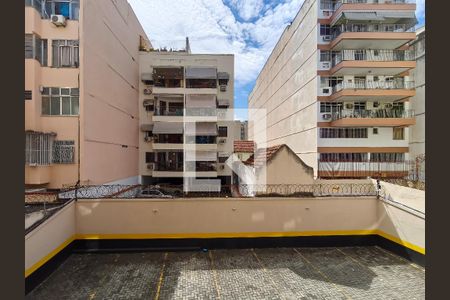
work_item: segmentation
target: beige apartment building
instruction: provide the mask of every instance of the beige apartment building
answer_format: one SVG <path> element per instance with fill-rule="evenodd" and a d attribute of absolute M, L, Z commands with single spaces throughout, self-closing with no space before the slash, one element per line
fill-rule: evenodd
<path fill-rule="evenodd" d="M 415 15 L 416 5 L 405 0 L 305 0 L 297 15 L 283 33 L 258 77 L 254 88 L 249 97 L 249 108 L 264 108 L 267 114 L 267 145 L 287 144 L 304 162 L 314 168 L 314 177 L 396 177 L 405 175 L 409 153 L 409 127 L 417 122 L 409 101 L 416 93 L 412 73 L 416 65 L 414 49 L 407 44 L 416 38 L 414 30 L 417 21 Z M 249 111 L 249 139 L 262 130 L 262 123 Z"/>
<path fill-rule="evenodd" d="M 139 71 L 139 47 L 151 44 L 127 0 L 110 1 L 106 0 L 25 0 L 25 183 L 27 187 L 59 188 L 79 182 L 84 184 L 127 183 L 138 181 Z"/>
<path fill-rule="evenodd" d="M 425 27 L 421 27 L 416 32 L 416 39 L 409 44 L 414 50 L 416 58 L 416 67 L 411 74 L 413 74 L 416 92 L 415 96 L 411 98 L 411 106 L 415 113 L 416 123 L 415 125 L 411 126 L 409 142 L 410 154 L 411 159 L 417 159 L 425 156 Z"/>
<path fill-rule="evenodd" d="M 234 95 L 234 56 L 225 54 L 191 54 L 187 38 L 186 49 L 178 51 L 162 51 L 152 50 L 140 52 L 139 113 L 140 124 L 139 141 L 139 172 L 143 184 L 163 183 L 174 184 L 183 184 L 189 179 L 212 180 L 222 185 L 231 185 L 232 170 L 224 163 L 232 153 L 234 140 L 239 139 L 240 131 L 239 122 L 235 122 L 232 110 Z"/>

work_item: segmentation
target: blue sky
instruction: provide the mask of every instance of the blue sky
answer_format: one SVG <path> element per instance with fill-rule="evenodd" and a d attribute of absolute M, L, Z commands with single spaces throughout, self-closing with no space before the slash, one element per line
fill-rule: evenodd
<path fill-rule="evenodd" d="M 304 0 L 277 0 L 273 1 L 263 0 L 158 0 L 128 0 L 150 39 L 154 47 L 183 48 L 186 35 L 190 40 L 191 48 L 193 53 L 226 53 L 235 55 L 235 108 L 247 108 L 247 98 L 254 85 L 256 78 L 284 29 L 293 20 Z M 418 27 L 424 25 L 425 19 L 424 0 L 417 0 L 417 7 L 416 14 L 419 21 Z M 235 115 L 239 119 L 247 119 L 245 111 Z"/>

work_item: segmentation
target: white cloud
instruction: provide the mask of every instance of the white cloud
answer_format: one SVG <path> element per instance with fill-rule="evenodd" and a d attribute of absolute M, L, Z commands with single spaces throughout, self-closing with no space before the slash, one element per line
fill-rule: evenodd
<path fill-rule="evenodd" d="M 175 2 L 164 0 L 129 0 L 144 29 L 155 47 L 184 48 L 185 36 L 189 36 L 191 47 L 193 53 L 230 53 L 235 55 L 235 76 L 236 84 L 241 86 L 254 81 L 284 29 L 295 16 L 304 0 L 285 0 L 273 7 L 265 6 L 262 0 L 233 0 L 227 1 L 243 20 L 253 20 L 249 21 L 239 22 L 233 14 L 232 10 L 220 0 L 179 0 Z"/>
<path fill-rule="evenodd" d="M 264 1 L 262 0 L 230 0 L 229 3 L 237 10 L 240 17 L 246 21 L 247 21 L 258 16 L 264 7 Z"/>

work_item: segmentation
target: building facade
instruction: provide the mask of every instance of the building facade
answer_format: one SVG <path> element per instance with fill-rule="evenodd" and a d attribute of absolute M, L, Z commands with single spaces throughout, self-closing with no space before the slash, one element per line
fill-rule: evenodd
<path fill-rule="evenodd" d="M 25 183 L 27 187 L 40 187 L 56 189 L 79 182 L 87 184 L 99 184 L 119 182 L 129 183 L 138 180 L 138 102 L 139 76 L 138 55 L 140 44 L 150 43 L 127 0 L 110 1 L 104 0 L 72 0 L 68 1 L 48 0 L 25 0 Z"/>
<path fill-rule="evenodd" d="M 292 22 L 284 31 L 258 77 L 254 88 L 249 96 L 249 108 L 264 108 L 267 113 L 267 145 L 287 144 L 304 162 L 313 168 L 315 177 L 359 177 L 374 176 L 389 177 L 404 176 L 409 150 L 409 127 L 415 123 L 415 115 L 409 104 L 409 99 L 415 95 L 415 86 L 410 73 L 416 66 L 414 51 L 406 44 L 415 39 L 414 27 L 416 23 L 415 12 L 416 5 L 402 1 L 373 0 L 350 1 L 306 0 Z M 249 140 L 254 139 L 253 135 L 262 126 L 249 110 Z"/>
<path fill-rule="evenodd" d="M 185 50 L 177 51 L 140 51 L 140 95 L 139 107 L 140 113 L 139 152 L 139 171 L 143 184 L 163 183 L 174 184 L 182 184 L 191 179 L 209 179 L 224 185 L 231 185 L 231 170 L 224 162 L 233 153 L 233 141 L 240 138 L 239 124 L 235 122 L 232 110 L 234 93 L 234 55 L 198 54 L 191 54 L 188 41 Z"/>
<path fill-rule="evenodd" d="M 416 39 L 411 44 L 411 46 L 414 50 L 416 58 L 416 67 L 412 73 L 413 74 L 416 92 L 415 96 L 411 98 L 411 108 L 415 111 L 416 124 L 412 126 L 411 125 L 409 142 L 410 152 L 410 158 L 414 160 L 424 158 L 425 156 L 425 83 L 425 26 L 416 31 Z"/>

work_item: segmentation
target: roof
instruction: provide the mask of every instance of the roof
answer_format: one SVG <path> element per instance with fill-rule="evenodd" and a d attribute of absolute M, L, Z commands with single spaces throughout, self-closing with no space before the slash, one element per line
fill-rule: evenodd
<path fill-rule="evenodd" d="M 255 146 L 255 142 L 253 141 L 249 141 L 237 140 L 239 141 L 234 141 L 234 152 L 238 152 L 253 153 L 254 151 Z"/>
<path fill-rule="evenodd" d="M 281 145 L 278 145 L 266 148 L 258 149 L 256 153 L 256 159 L 254 154 L 245 162 L 245 164 L 252 165 L 261 166 L 265 163 L 269 162 L 281 148 L 286 146 L 287 148 L 287 145 L 283 144 L 279 144 Z"/>

